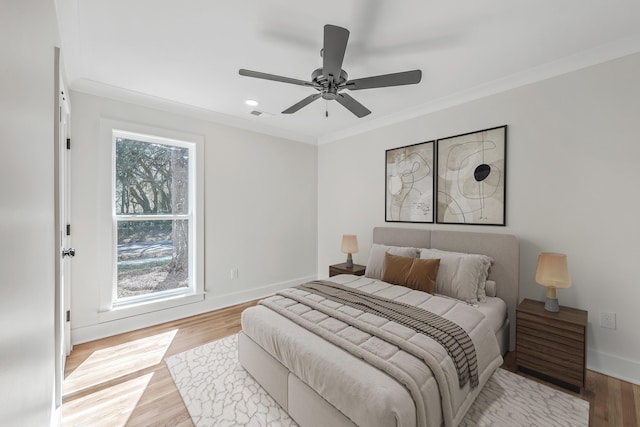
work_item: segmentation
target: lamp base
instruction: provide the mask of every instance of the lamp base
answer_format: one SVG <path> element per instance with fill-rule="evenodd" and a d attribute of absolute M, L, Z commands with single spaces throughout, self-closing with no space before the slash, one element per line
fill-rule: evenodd
<path fill-rule="evenodd" d="M 346 262 L 346 268 L 350 268 L 349 269 L 353 268 L 354 264 L 353 263 L 352 254 L 350 253 L 348 253 L 348 256 Z"/>
<path fill-rule="evenodd" d="M 556 298 L 551 298 L 547 297 L 545 301 L 545 304 L 544 308 L 546 311 L 555 312 L 559 312 L 559 306 L 558 299 Z"/>

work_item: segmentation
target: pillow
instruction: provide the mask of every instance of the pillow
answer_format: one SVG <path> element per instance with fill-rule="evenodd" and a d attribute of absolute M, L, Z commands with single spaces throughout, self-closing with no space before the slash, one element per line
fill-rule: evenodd
<path fill-rule="evenodd" d="M 368 261 L 365 270 L 365 277 L 374 278 L 372 279 L 382 280 L 384 269 L 384 259 L 385 253 L 389 252 L 390 254 L 408 257 L 417 258 L 419 254 L 418 249 L 409 247 L 402 247 L 390 246 L 379 244 L 373 244 L 371 248 Z"/>
<path fill-rule="evenodd" d="M 490 257 L 483 255 L 444 251 L 436 249 L 420 249 L 420 259 L 440 259 L 440 263 L 436 280 L 436 292 L 448 296 L 464 301 L 470 304 L 477 304 L 479 299 L 482 301 L 486 301 L 485 287 L 489 269 L 493 261 Z"/>
<path fill-rule="evenodd" d="M 383 281 L 390 283 L 433 294 L 436 287 L 436 278 L 440 259 L 422 259 L 393 255 L 385 252 Z"/>
<path fill-rule="evenodd" d="M 496 297 L 497 293 L 496 282 L 491 280 L 486 280 L 486 296 L 492 297 Z"/>
<path fill-rule="evenodd" d="M 411 269 L 413 262 L 416 258 L 393 255 L 388 252 L 384 254 L 384 268 L 382 280 L 385 282 L 403 286 Z"/>
<path fill-rule="evenodd" d="M 438 269 L 439 269 L 440 259 L 421 259 L 415 258 L 413 262 L 404 286 L 429 293 L 434 295 L 436 288 L 436 280 Z"/>

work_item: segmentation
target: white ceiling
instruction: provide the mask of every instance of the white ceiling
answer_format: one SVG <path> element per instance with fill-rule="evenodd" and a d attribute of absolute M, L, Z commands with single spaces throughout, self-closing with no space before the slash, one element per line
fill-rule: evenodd
<path fill-rule="evenodd" d="M 470 0 L 444 1 L 420 0 L 327 0 L 323 1 L 289 0 L 56 0 L 61 30 L 63 54 L 68 81 L 72 89 L 132 101 L 307 142 L 324 142 L 477 97 L 635 52 L 640 52 L 640 0 Z M 318 100 L 291 116 L 279 113 L 315 91 L 311 88 L 239 76 L 238 69 L 243 68 L 309 81 L 311 72 L 322 65 L 320 54 L 325 23 L 345 27 L 351 31 L 343 67 L 352 79 L 421 68 L 423 79 L 418 85 L 357 91 L 349 93 L 373 112 L 360 120 L 334 101 Z M 244 104 L 245 99 L 259 100 L 258 110 L 274 114 L 270 117 L 255 117 L 249 114 L 253 108 Z M 328 105 L 329 117 L 324 116 Z"/>

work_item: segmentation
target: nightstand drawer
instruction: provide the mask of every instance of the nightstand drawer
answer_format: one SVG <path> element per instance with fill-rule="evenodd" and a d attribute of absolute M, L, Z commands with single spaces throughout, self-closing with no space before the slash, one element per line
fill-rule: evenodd
<path fill-rule="evenodd" d="M 535 357 L 535 359 L 546 364 L 551 364 L 561 366 L 568 369 L 576 369 L 581 370 L 584 363 L 584 355 L 574 355 L 563 353 L 559 349 L 555 349 L 547 347 L 538 346 L 531 347 L 526 344 L 522 343 L 517 345 L 515 349 L 519 352 L 517 361 L 524 360 L 528 357 Z"/>
<path fill-rule="evenodd" d="M 584 346 L 584 328 L 582 332 L 567 331 L 560 329 L 556 329 L 543 325 L 538 325 L 532 321 L 523 319 L 519 316 L 517 316 L 516 328 L 519 333 L 535 336 L 539 338 L 563 344 L 575 346 Z"/>
<path fill-rule="evenodd" d="M 578 358 L 582 360 L 584 356 L 584 345 L 574 345 L 571 343 L 560 343 L 544 339 L 533 335 L 529 335 L 518 330 L 518 340 L 517 345 L 536 351 L 547 354 L 554 354 L 561 358 L 572 359 Z"/>
<path fill-rule="evenodd" d="M 522 312 L 518 312 L 517 315 L 518 322 L 534 324 L 537 329 L 548 331 L 560 335 L 566 336 L 570 338 L 582 336 L 584 332 L 584 326 L 568 323 L 553 319 L 549 319 L 539 316 Z"/>
<path fill-rule="evenodd" d="M 518 355 L 518 366 L 521 368 L 525 368 L 571 385 L 578 387 L 583 387 L 583 372 L 581 366 L 568 367 L 541 359 L 535 355 L 525 354 Z"/>

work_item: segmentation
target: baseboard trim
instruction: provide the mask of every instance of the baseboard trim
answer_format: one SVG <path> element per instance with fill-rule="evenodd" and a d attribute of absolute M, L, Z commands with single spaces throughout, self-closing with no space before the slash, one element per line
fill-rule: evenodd
<path fill-rule="evenodd" d="M 622 358 L 609 354 L 592 350 L 587 350 L 587 369 L 594 371 L 625 381 L 640 385 L 640 362 Z"/>
<path fill-rule="evenodd" d="M 79 344 L 155 325 L 188 317 L 250 301 L 271 295 L 280 290 L 316 279 L 316 276 L 307 276 L 295 279 L 237 292 L 221 295 L 214 295 L 210 292 L 206 294 L 204 300 L 192 303 L 123 318 L 103 322 L 83 327 L 71 328 L 71 339 L 72 345 Z"/>

